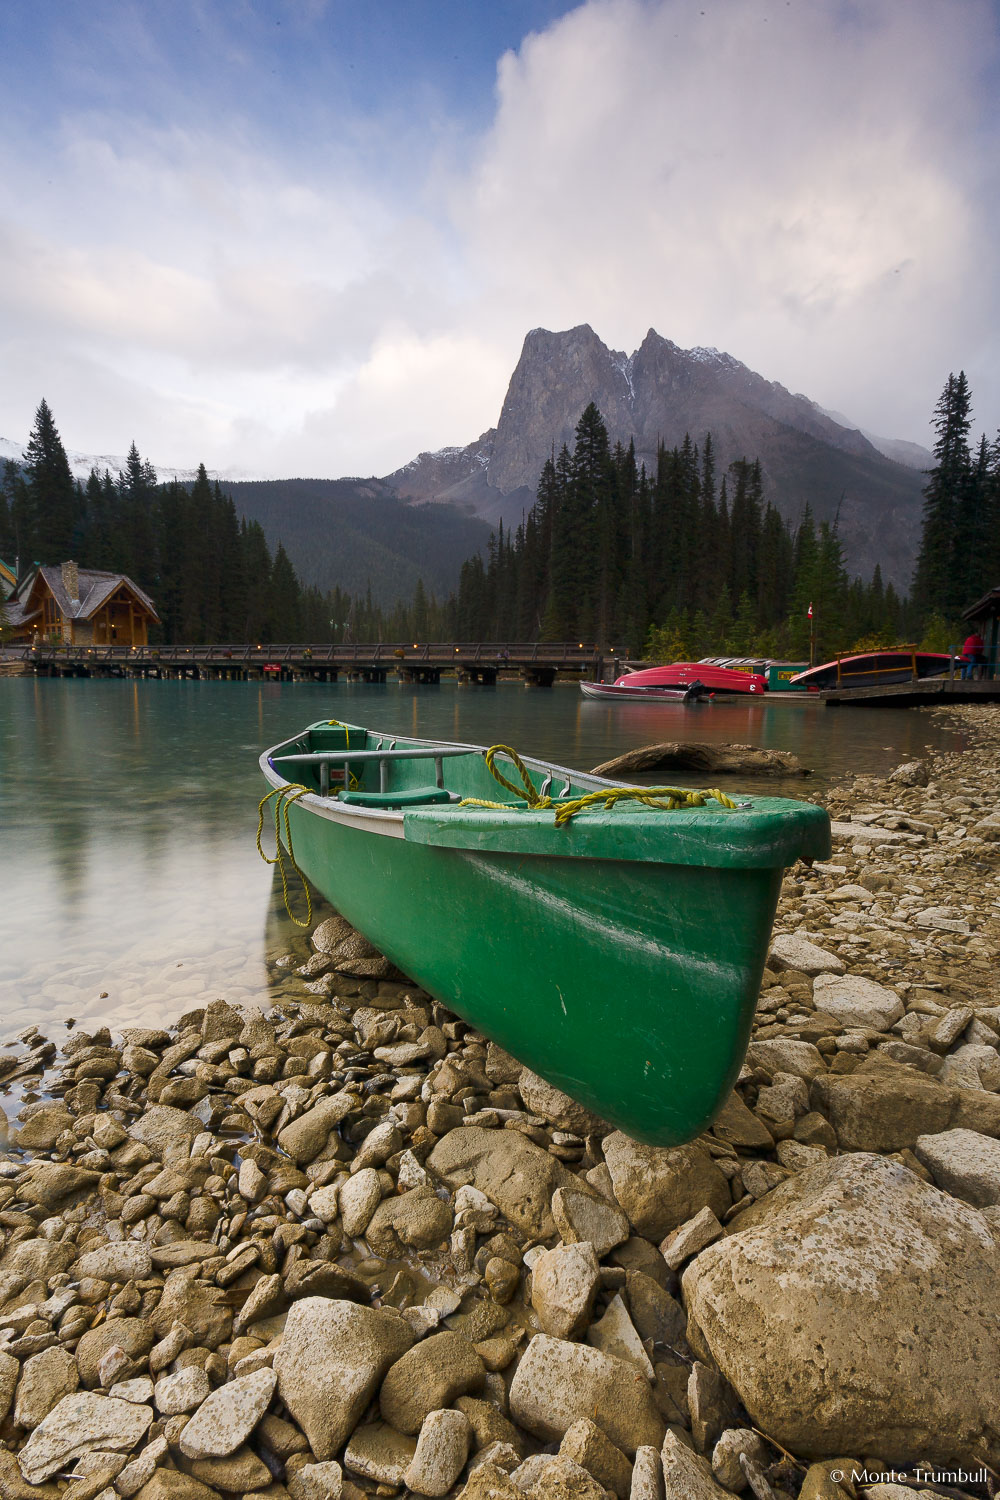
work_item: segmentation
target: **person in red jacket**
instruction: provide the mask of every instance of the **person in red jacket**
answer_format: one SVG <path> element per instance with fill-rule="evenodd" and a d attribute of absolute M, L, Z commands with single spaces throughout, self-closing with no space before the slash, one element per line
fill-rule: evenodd
<path fill-rule="evenodd" d="M 976 674 L 976 670 L 982 663 L 984 659 L 984 640 L 978 632 L 974 631 L 966 640 L 963 646 L 962 653 L 963 666 L 961 676 L 963 680 L 973 678 Z"/>

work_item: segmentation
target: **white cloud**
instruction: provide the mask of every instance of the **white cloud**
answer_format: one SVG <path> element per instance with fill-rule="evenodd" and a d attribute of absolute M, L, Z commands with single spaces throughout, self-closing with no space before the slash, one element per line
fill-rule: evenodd
<path fill-rule="evenodd" d="M 42 161 L 36 147 L 0 147 L 0 353 L 0 434 L 23 439 L 41 394 L 47 395 L 69 446 L 122 452 L 131 440 L 162 462 L 255 465 L 262 473 L 386 473 L 422 449 L 469 441 L 496 418 L 525 331 L 588 321 L 608 344 L 633 350 L 651 325 L 680 344 L 717 344 L 760 371 L 880 432 L 920 440 L 947 371 L 965 366 L 982 419 L 1000 421 L 1000 375 L 991 335 L 996 319 L 996 119 L 989 115 L 985 68 L 997 59 L 996 20 L 987 0 L 793 0 L 590 0 L 499 61 L 494 122 L 481 141 L 457 140 L 455 122 L 437 120 L 421 145 L 419 121 L 377 178 L 370 175 L 379 123 L 342 120 L 298 154 L 244 120 L 206 128 L 178 102 L 175 128 L 155 130 L 107 113 L 65 120 Z M 421 164 L 401 190 L 400 162 Z"/>

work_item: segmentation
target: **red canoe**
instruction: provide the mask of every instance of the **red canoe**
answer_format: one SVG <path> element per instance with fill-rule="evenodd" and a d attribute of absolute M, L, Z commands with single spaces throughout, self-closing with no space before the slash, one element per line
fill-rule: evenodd
<path fill-rule="evenodd" d="M 697 662 L 680 662 L 626 674 L 615 681 L 615 687 L 639 688 L 643 687 L 684 688 L 699 682 L 706 692 L 763 694 L 767 688 L 767 679 L 763 675 Z"/>

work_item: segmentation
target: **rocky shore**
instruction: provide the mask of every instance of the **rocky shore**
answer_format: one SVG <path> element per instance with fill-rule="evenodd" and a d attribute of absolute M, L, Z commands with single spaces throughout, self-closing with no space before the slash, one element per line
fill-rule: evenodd
<path fill-rule="evenodd" d="M 739 1492 L 766 1500 L 993 1494 L 1000 1457 L 1000 1009 L 995 966 L 1000 908 L 1000 709 L 947 709 L 966 724 L 971 748 L 900 768 L 886 782 L 862 778 L 830 795 L 835 853 L 830 863 L 788 871 L 747 1062 L 728 1104 L 708 1134 L 676 1150 L 646 1148 L 604 1125 L 403 979 L 340 918 L 328 919 L 279 963 L 280 982 L 263 1012 L 218 999 L 164 1029 L 68 1034 L 60 1046 L 32 1031 L 19 1052 L 0 1059 L 0 1079 L 29 1088 L 0 1165 L 0 1500 L 197 1500 L 244 1495 L 270 1500 L 361 1500 L 364 1494 L 499 1500 L 715 1500 Z"/>

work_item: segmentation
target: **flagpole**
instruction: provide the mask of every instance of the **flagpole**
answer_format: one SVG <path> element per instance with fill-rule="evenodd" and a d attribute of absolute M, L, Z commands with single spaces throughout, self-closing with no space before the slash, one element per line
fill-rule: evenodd
<path fill-rule="evenodd" d="M 813 605 L 811 602 L 808 609 L 808 614 L 810 625 L 810 667 L 815 667 L 815 621 Z"/>

